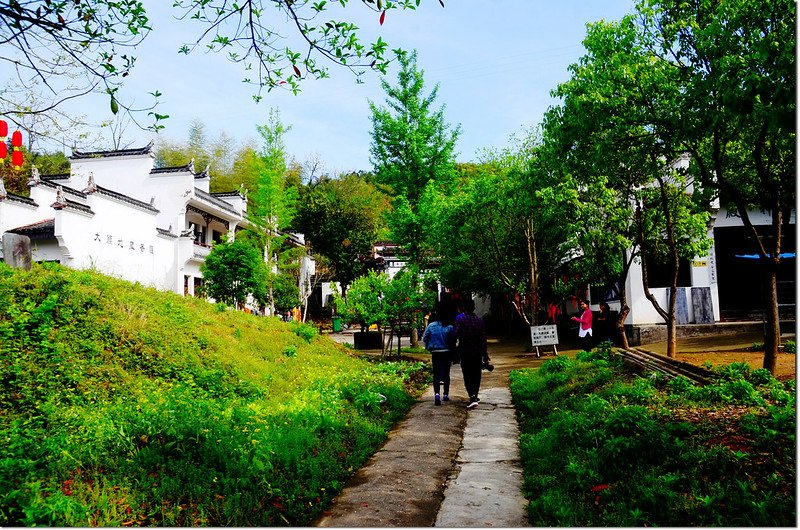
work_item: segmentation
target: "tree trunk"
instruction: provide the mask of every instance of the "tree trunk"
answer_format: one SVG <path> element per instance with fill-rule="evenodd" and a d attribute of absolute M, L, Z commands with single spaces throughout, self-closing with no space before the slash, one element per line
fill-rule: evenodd
<path fill-rule="evenodd" d="M 539 294 L 538 285 L 538 260 L 536 248 L 536 243 L 533 232 L 532 220 L 528 219 L 526 230 L 526 236 L 528 251 L 528 255 L 530 270 L 530 287 L 531 309 L 531 321 L 533 326 L 538 326 L 538 321 Z"/>
<path fill-rule="evenodd" d="M 777 294 L 777 270 L 773 263 L 769 263 L 765 268 L 765 278 L 764 285 L 767 302 L 765 309 L 765 313 L 764 358 L 763 367 L 773 374 L 774 374 L 777 367 L 777 358 L 780 339 L 780 327 Z"/>
<path fill-rule="evenodd" d="M 626 303 L 622 302 L 620 311 L 615 324 L 615 328 L 617 332 L 620 342 L 621 347 L 625 349 L 629 349 L 629 344 L 627 338 L 627 336 L 625 332 L 624 323 L 630 311 L 630 309 Z"/>
<path fill-rule="evenodd" d="M 675 315 L 675 304 L 677 288 L 674 287 L 670 289 L 669 296 L 669 304 L 667 324 L 667 356 L 675 359 L 677 347 L 677 325 Z M 677 269 L 674 274 L 677 276 Z"/>
<path fill-rule="evenodd" d="M 627 302 L 627 298 L 626 285 L 630 269 L 634 259 L 635 254 L 634 250 L 629 253 L 624 250 L 621 252 L 623 266 L 622 271 L 617 279 L 615 288 L 620 302 L 620 309 L 614 327 L 618 337 L 620 346 L 625 349 L 630 348 L 625 330 L 625 321 L 630 312 L 630 308 Z"/>
<path fill-rule="evenodd" d="M 675 357 L 676 347 L 676 339 L 675 304 L 675 295 L 677 279 L 677 266 L 673 266 L 673 287 L 670 291 L 668 303 L 669 311 L 665 311 L 660 305 L 655 297 L 651 292 L 649 286 L 649 277 L 647 264 L 647 260 L 643 251 L 641 256 L 642 276 L 642 284 L 645 297 L 649 300 L 656 311 L 664 320 L 667 326 L 667 357 Z M 644 248 L 640 238 L 640 248 Z M 641 230 L 639 236 L 641 239 Z"/>

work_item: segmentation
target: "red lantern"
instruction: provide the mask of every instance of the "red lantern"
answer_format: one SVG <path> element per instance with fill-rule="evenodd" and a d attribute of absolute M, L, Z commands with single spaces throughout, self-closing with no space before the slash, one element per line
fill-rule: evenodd
<path fill-rule="evenodd" d="M 4 141 L 0 141 L 0 164 L 4 163 L 6 156 L 7 158 L 8 151 L 6 142 L 3 140 Z"/>
<path fill-rule="evenodd" d="M 12 138 L 11 142 L 13 147 L 14 147 L 14 150 L 19 150 L 19 149 L 22 145 L 22 133 L 18 130 L 12 134 Z"/>
<path fill-rule="evenodd" d="M 4 120 L 0 120 L 0 138 L 1 140 L 5 140 L 8 135 L 8 125 L 6 121 Z"/>
<path fill-rule="evenodd" d="M 12 162 L 15 170 L 20 170 L 23 164 L 24 157 L 22 151 L 18 150 L 14 150 L 12 154 Z"/>

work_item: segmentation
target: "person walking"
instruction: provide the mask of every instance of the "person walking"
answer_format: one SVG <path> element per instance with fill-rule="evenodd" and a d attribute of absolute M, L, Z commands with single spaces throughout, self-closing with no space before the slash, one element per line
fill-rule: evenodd
<path fill-rule="evenodd" d="M 586 301 L 581 299 L 579 301 L 580 317 L 574 316 L 570 319 L 580 323 L 578 330 L 581 346 L 585 351 L 591 351 L 592 347 L 592 327 L 593 315 Z"/>
<path fill-rule="evenodd" d="M 592 324 L 592 328 L 594 339 L 594 344 L 597 345 L 601 344 L 602 342 L 611 341 L 613 346 L 612 331 L 612 322 L 609 304 L 605 302 L 601 302 L 599 305 L 599 312 L 594 319 Z"/>
<path fill-rule="evenodd" d="M 430 314 L 429 322 L 423 334 L 422 339 L 426 349 L 431 353 L 431 358 L 433 374 L 434 404 L 439 406 L 442 400 L 449 401 L 450 373 L 452 358 L 452 351 L 455 344 L 455 334 L 453 326 L 443 324 L 437 310 Z M 439 393 L 443 386 L 443 396 Z"/>
<path fill-rule="evenodd" d="M 454 327 L 458 344 L 457 349 L 460 359 L 465 388 L 469 397 L 468 409 L 475 409 L 478 405 L 479 399 L 478 394 L 480 389 L 482 364 L 490 362 L 487 349 L 487 339 L 483 320 L 474 313 L 475 307 L 474 299 L 468 298 L 463 304 L 463 312 L 456 317 Z"/>

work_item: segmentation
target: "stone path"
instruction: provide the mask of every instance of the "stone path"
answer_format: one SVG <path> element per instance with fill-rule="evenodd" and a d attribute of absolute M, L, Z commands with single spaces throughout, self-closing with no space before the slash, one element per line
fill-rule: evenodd
<path fill-rule="evenodd" d="M 529 526 L 526 514 L 526 501 L 522 494 L 522 471 L 519 460 L 518 439 L 519 434 L 510 392 L 507 388 L 497 387 L 483 391 L 479 408 L 469 412 L 461 449 L 458 454 L 456 467 L 452 472 L 445 491 L 445 497 L 437 516 L 435 527 L 518 527 Z"/>
<path fill-rule="evenodd" d="M 533 354 L 526 354 L 520 344 L 501 344 L 492 340 L 489 351 L 496 368 L 493 373 L 483 372 L 480 407 L 469 411 L 465 408 L 468 401 L 458 364 L 451 371 L 451 401 L 434 407 L 432 388 L 428 390 L 412 408 L 406 418 L 390 433 L 388 441 L 357 473 L 314 526 L 327 527 L 527 527 L 526 502 L 521 492 L 522 474 L 519 459 L 517 422 L 507 380 L 508 372 L 514 368 L 539 365 L 546 357 L 539 359 Z"/>

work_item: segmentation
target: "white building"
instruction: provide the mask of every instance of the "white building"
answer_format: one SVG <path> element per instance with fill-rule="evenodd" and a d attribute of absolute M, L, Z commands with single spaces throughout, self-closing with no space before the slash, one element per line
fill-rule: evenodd
<path fill-rule="evenodd" d="M 95 269 L 103 273 L 175 293 L 193 295 L 202 283 L 200 268 L 214 241 L 229 240 L 245 221 L 247 202 L 243 192 L 209 193 L 209 171 L 196 172 L 192 162 L 183 167 L 154 168 L 153 142 L 143 148 L 109 151 L 87 152 L 73 151 L 70 174 L 41 177 L 34 168 L 29 184 L 31 197 L 23 197 L 6 192 L 0 181 L 0 234 L 10 232 L 31 237 L 32 261 L 55 261 L 75 269 Z"/>

